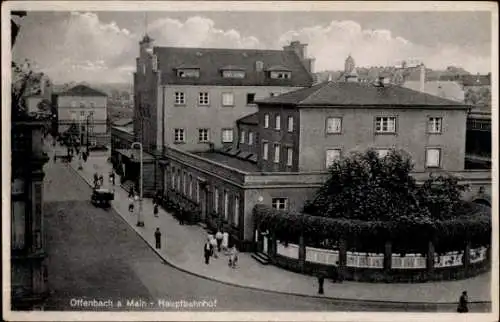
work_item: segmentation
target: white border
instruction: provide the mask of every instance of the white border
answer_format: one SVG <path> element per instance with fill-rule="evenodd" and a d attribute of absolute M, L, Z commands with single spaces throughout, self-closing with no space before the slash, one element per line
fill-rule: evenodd
<path fill-rule="evenodd" d="M 140 2 L 136 1 L 12 1 L 2 3 L 2 94 L 2 124 L 2 211 L 3 263 L 10 263 L 10 214 L 10 188 L 10 107 L 10 88 L 10 16 L 10 10 L 43 11 L 197 11 L 375 11 L 490 11 L 492 15 L 491 25 L 492 53 L 492 138 L 498 138 L 498 90 L 498 56 L 498 18 L 497 3 L 481 1 L 446 2 L 442 1 L 430 2 L 377 1 L 329 2 L 300 1 L 294 2 L 251 1 L 247 2 L 227 1 L 161 1 Z M 493 139 L 493 185 L 492 189 L 493 207 L 492 211 L 493 217 L 492 269 L 491 273 L 492 291 L 492 314 L 486 314 L 406 313 L 352 313 L 336 312 L 304 313 L 268 312 L 194 313 L 184 312 L 151 313 L 141 312 L 119 313 L 69 312 L 35 312 L 23 313 L 10 311 L 10 265 L 3 265 L 3 310 L 6 320 L 49 321 L 59 320 L 78 321 L 94 320 L 103 321 L 121 320 L 125 321 L 168 320 L 186 321 L 193 320 L 216 321 L 233 321 L 237 320 L 256 321 L 264 320 L 271 321 L 285 320 L 290 321 L 420 321 L 428 320 L 439 321 L 498 321 L 498 270 L 499 264 L 498 253 L 498 198 L 499 194 L 498 183 L 498 139 Z"/>

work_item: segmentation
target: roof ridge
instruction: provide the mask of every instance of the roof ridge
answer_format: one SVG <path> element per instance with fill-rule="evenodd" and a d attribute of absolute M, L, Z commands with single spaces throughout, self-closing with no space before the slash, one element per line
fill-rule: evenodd
<path fill-rule="evenodd" d="M 228 48 L 202 47 L 185 47 L 165 46 L 155 46 L 152 48 L 163 49 L 176 49 L 197 50 L 210 50 L 231 51 L 256 51 L 277 52 L 285 52 L 284 50 L 274 49 L 258 49 L 252 48 L 254 49 L 248 48 Z"/>

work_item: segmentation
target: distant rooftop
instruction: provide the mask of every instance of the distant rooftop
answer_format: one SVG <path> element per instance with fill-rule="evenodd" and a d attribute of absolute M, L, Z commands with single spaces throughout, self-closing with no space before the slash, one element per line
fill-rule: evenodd
<path fill-rule="evenodd" d="M 58 94 L 58 96 L 107 96 L 106 94 L 102 92 L 89 87 L 85 85 L 77 85 L 68 90 Z"/>
<path fill-rule="evenodd" d="M 258 125 L 258 113 L 253 113 L 253 114 L 243 117 L 237 120 L 236 122 L 241 124 Z"/>

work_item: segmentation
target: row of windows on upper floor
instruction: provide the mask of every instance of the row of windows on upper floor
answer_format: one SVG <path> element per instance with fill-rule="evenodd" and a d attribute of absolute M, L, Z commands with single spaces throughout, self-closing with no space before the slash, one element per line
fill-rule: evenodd
<path fill-rule="evenodd" d="M 88 107 L 93 108 L 97 107 L 96 106 L 95 102 L 89 101 L 91 102 L 88 102 L 84 100 L 83 100 L 79 102 L 75 101 L 71 101 L 71 103 L 70 104 L 72 108 L 78 108 L 76 107 L 84 108 Z"/>
<path fill-rule="evenodd" d="M 440 168 L 442 163 L 441 156 L 441 147 L 425 147 L 425 164 L 426 168 Z M 273 156 L 272 158 L 274 163 L 279 164 L 282 148 L 284 148 L 286 152 L 286 165 L 290 167 L 293 165 L 294 151 L 292 147 L 284 146 L 284 147 L 279 143 L 273 143 Z M 338 148 L 330 148 L 325 150 L 325 168 L 328 169 L 334 162 L 336 160 L 340 159 L 342 155 L 342 149 Z M 270 143 L 266 141 L 262 141 L 262 160 L 269 160 L 269 147 Z M 380 158 L 386 157 L 389 153 L 391 149 L 385 148 L 374 148 Z"/>
<path fill-rule="evenodd" d="M 229 92 L 225 92 L 221 94 L 221 102 L 222 106 L 230 107 L 235 105 L 234 93 Z M 201 106 L 210 106 L 210 92 L 199 92 L 197 104 Z M 187 101 L 185 92 L 181 91 L 176 91 L 174 94 L 174 101 L 175 105 L 186 105 Z M 255 104 L 256 93 L 246 93 L 246 104 L 249 105 Z M 269 95 L 273 97 L 281 94 L 281 92 L 271 92 Z"/>
<path fill-rule="evenodd" d="M 397 133 L 397 117 L 393 116 L 381 116 L 379 117 L 375 117 L 375 133 Z M 342 117 L 327 117 L 325 124 L 325 132 L 328 134 L 342 134 Z M 428 133 L 434 134 L 438 134 L 442 133 L 442 117 L 428 117 L 427 129 Z M 293 116 L 288 116 L 287 125 L 287 132 L 294 132 L 294 120 Z M 281 130 L 281 117 L 278 113 L 274 118 L 274 130 Z M 264 128 L 270 128 L 270 114 L 264 114 Z"/>
<path fill-rule="evenodd" d="M 174 128 L 174 143 L 180 144 L 181 143 L 185 143 L 187 139 L 186 130 L 183 128 Z M 198 143 L 206 143 L 210 142 L 211 132 L 210 128 L 202 128 L 198 130 Z M 233 143 L 233 129 L 227 128 L 221 130 L 221 143 Z"/>

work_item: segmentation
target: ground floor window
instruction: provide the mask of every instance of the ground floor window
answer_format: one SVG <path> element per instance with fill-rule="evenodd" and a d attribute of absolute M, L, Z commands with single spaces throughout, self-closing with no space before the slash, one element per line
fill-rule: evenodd
<path fill-rule="evenodd" d="M 287 198 L 273 198 L 272 201 L 272 207 L 275 209 L 282 210 L 286 210 L 287 208 Z"/>

